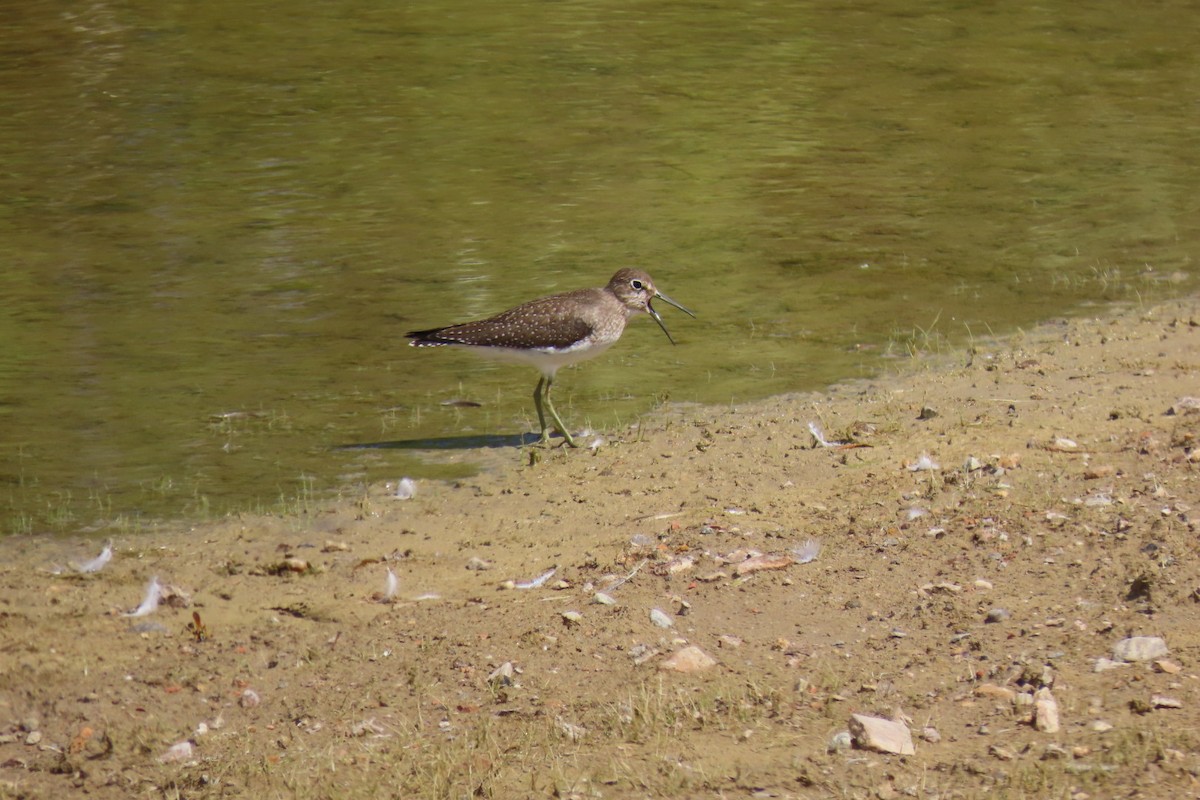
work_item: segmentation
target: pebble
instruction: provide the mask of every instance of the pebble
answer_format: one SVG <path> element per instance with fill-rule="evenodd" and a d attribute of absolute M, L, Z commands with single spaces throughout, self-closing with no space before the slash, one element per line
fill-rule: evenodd
<path fill-rule="evenodd" d="M 1092 731 L 1099 733 L 1103 733 L 1113 730 L 1113 724 L 1105 720 L 1095 720 L 1089 726 Z"/>
<path fill-rule="evenodd" d="M 191 760 L 194 755 L 194 746 L 189 740 L 184 740 L 173 745 L 164 752 L 158 759 L 161 763 L 169 763 L 173 762 Z"/>
<path fill-rule="evenodd" d="M 1017 752 L 1010 748 L 993 744 L 988 749 L 989 754 L 1003 761 L 1008 761 L 1015 760 L 1018 756 Z"/>
<path fill-rule="evenodd" d="M 1005 608 L 995 607 L 988 611 L 984 621 L 987 623 L 998 623 L 1007 620 L 1011 617 L 1011 612 Z"/>
<path fill-rule="evenodd" d="M 561 617 L 566 625 L 575 625 L 581 622 L 584 616 L 578 611 L 562 611 Z"/>
<path fill-rule="evenodd" d="M 988 697 L 1012 703 L 1017 694 L 1013 689 L 989 683 L 985 683 L 975 688 L 975 694 L 981 696 Z"/>
<path fill-rule="evenodd" d="M 916 754 L 909 727 L 901 722 L 859 714 L 852 714 L 849 721 L 849 728 L 855 743 L 859 748 L 880 752 L 907 755 Z"/>
<path fill-rule="evenodd" d="M 615 598 L 608 594 L 603 592 L 596 592 L 592 599 L 594 603 L 608 606 L 612 606 L 616 604 Z"/>
<path fill-rule="evenodd" d="M 24 741 L 25 745 L 36 745 L 40 743 L 43 737 L 42 731 L 37 730 L 29 732 Z"/>
<path fill-rule="evenodd" d="M 695 567 L 695 559 L 690 556 L 681 556 L 673 559 L 665 564 L 662 569 L 667 575 L 675 575 L 689 571 Z"/>
<path fill-rule="evenodd" d="M 830 740 L 827 746 L 828 752 L 837 752 L 847 750 L 851 748 L 853 741 L 849 731 L 842 731 L 835 734 Z"/>
<path fill-rule="evenodd" d="M 255 690 L 248 688 L 244 690 L 239 698 L 239 705 L 243 708 L 254 708 L 261 704 L 261 697 Z"/>
<path fill-rule="evenodd" d="M 690 645 L 681 649 L 661 663 L 660 669 L 685 673 L 691 673 L 704 670 L 716 665 L 717 661 L 694 645 Z"/>
<path fill-rule="evenodd" d="M 515 674 L 515 668 L 511 661 L 506 661 L 489 674 L 488 679 L 489 684 L 495 687 L 507 687 L 513 685 Z"/>
<path fill-rule="evenodd" d="M 674 624 L 673 620 L 664 612 L 659 609 L 655 608 L 650 611 L 650 619 L 653 624 L 661 628 L 672 628 Z"/>
<path fill-rule="evenodd" d="M 1175 698 L 1156 694 L 1151 696 L 1151 706 L 1155 708 L 1164 709 L 1181 709 L 1183 706 L 1181 701 Z"/>
<path fill-rule="evenodd" d="M 1130 662 L 1158 659 L 1169 654 L 1169 650 L 1164 639 L 1157 637 L 1150 637 L 1138 636 L 1120 640 L 1113 647 L 1112 653 L 1115 660 Z"/>
<path fill-rule="evenodd" d="M 1189 396 L 1184 396 L 1179 399 L 1167 412 L 1172 415 L 1183 415 L 1200 411 L 1200 398 Z"/>
<path fill-rule="evenodd" d="M 1044 760 L 1051 760 L 1066 759 L 1072 755 L 1065 747 L 1053 742 L 1046 745 L 1041 757 Z"/>
<path fill-rule="evenodd" d="M 1037 730 L 1047 733 L 1057 733 L 1060 729 L 1060 724 L 1058 704 L 1048 688 L 1042 687 L 1034 694 L 1034 726 Z"/>

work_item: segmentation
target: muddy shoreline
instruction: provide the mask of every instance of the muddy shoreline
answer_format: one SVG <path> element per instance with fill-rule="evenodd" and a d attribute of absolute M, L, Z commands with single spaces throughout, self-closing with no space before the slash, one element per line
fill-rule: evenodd
<path fill-rule="evenodd" d="M 591 448 L 543 450 L 531 463 L 451 483 L 417 482 L 415 496 L 401 501 L 387 485 L 304 516 L 241 516 L 116 540 L 111 562 L 86 575 L 71 568 L 97 556 L 96 542 L 28 537 L 8 538 L 0 598 L 0 797 L 302 797 L 1160 797 L 1193 795 L 1200 770 L 1200 562 L 1195 549 L 1200 499 L 1200 297 L 1050 324 L 1031 333 L 921 362 L 875 380 L 730 408 L 670 406 Z M 853 714 L 899 721 L 913 737 L 912 754 L 880 753 L 844 736 Z M 1129 636 L 1161 637 L 1168 651 L 1144 662 L 1114 659 L 1113 646 Z M 154 613 L 130 618 L 152 577 L 168 589 Z M 714 663 L 676 671 L 671 658 L 690 647 Z M 1036 718 L 1047 695 L 1056 705 L 1054 730 Z"/>

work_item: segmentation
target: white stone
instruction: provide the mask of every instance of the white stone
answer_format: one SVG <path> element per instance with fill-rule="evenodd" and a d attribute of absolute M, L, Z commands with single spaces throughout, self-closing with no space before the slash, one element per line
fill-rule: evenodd
<path fill-rule="evenodd" d="M 713 666 L 717 663 L 715 659 L 705 653 L 698 647 L 692 645 L 683 648 L 662 662 L 660 669 L 688 673 L 702 671 Z"/>
<path fill-rule="evenodd" d="M 650 611 L 650 619 L 653 624 L 661 628 L 672 628 L 674 624 L 671 618 L 664 612 L 659 609 L 655 608 Z"/>
<path fill-rule="evenodd" d="M 1057 703 L 1049 688 L 1043 687 L 1034 694 L 1034 725 L 1037 730 L 1047 733 L 1057 733 L 1060 729 L 1059 711 Z"/>
<path fill-rule="evenodd" d="M 1164 638 L 1139 636 L 1124 639 L 1119 641 L 1114 645 L 1112 650 L 1114 658 L 1119 661 L 1147 661 L 1164 657 L 1170 653 Z"/>
<path fill-rule="evenodd" d="M 856 745 L 860 748 L 886 753 L 909 755 L 916 754 L 909 727 L 901 722 L 859 714 L 852 714 L 849 721 L 849 728 Z"/>

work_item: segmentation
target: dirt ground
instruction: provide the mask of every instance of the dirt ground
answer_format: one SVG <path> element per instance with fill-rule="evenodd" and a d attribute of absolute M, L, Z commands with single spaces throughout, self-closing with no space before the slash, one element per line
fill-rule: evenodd
<path fill-rule="evenodd" d="M 1065 321 L 970 352 L 916 359 L 898 374 L 816 395 L 783 397 L 735 408 L 668 407 L 593 448 L 525 451 L 505 466 L 454 484 L 417 482 L 415 497 L 398 500 L 395 485 L 294 517 L 245 517 L 116 540 L 112 561 L 91 574 L 72 568 L 98 555 L 103 542 L 30 538 L 5 540 L 0 597 L 0 797 L 593 798 L 1167 798 L 1200 796 L 1200 557 L 1197 552 L 1200 479 L 1200 297 L 1097 319 Z M 913 740 L 912 754 L 876 752 L 865 736 L 847 737 L 852 713 L 899 721 Z M 1133 663 L 1116 658 L 1113 646 L 1130 636 L 1161 637 L 1167 647 Z M 157 611 L 130 617 L 152 577 L 162 586 Z M 690 646 L 711 658 L 677 670 L 671 656 Z"/>

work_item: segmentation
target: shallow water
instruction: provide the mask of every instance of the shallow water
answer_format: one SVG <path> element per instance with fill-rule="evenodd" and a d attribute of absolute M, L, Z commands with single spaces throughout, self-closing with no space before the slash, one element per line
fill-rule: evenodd
<path fill-rule="evenodd" d="M 559 374 L 555 404 L 572 425 L 617 428 L 663 399 L 730 403 L 868 374 L 912 351 L 989 335 L 1109 301 L 1137 302 L 1195 289 L 1200 80 L 1194 8 L 1181 2 L 1132 7 L 867 4 L 749 3 L 346 3 L 299 7 L 281 3 L 30 3 L 10 11 L 0 62 L 0 292 L 0 532 L 78 531 L 114 521 L 124 531 L 145 520 L 304 504 L 313 497 L 385 477 L 462 474 L 476 462 L 466 447 L 494 445 L 491 457 L 519 459 L 510 446 L 534 427 L 534 371 L 404 346 L 403 332 L 487 315 L 543 293 L 605 283 L 617 266 L 640 264 L 699 320 L 660 306 L 678 346 L 643 318 L 602 358 Z"/>

